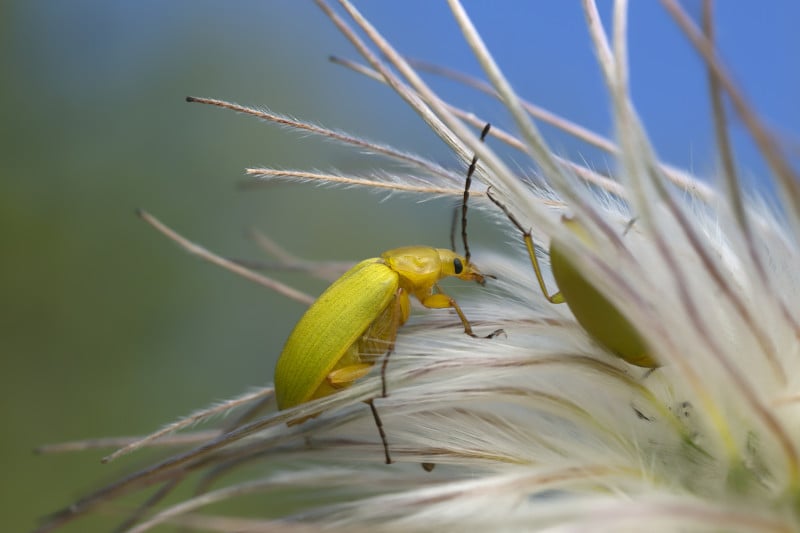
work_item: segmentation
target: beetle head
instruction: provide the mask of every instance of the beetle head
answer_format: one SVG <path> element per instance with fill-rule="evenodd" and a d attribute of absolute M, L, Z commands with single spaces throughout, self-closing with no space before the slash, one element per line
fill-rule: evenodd
<path fill-rule="evenodd" d="M 475 265 L 462 256 L 450 250 L 444 249 L 438 249 L 441 262 L 441 271 L 442 277 L 453 276 L 466 281 L 474 281 L 482 285 L 485 285 L 485 277 Z"/>

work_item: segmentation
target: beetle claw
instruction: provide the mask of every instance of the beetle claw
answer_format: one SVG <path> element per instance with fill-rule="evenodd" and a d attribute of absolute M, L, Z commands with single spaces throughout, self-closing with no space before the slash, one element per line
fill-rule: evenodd
<path fill-rule="evenodd" d="M 507 337 L 506 333 L 504 329 L 498 329 L 489 334 L 484 336 L 476 334 L 471 331 L 466 331 L 465 333 L 470 336 L 474 338 L 486 339 L 490 339 L 502 334 L 503 336 Z"/>
<path fill-rule="evenodd" d="M 501 328 L 496 330 L 490 334 L 482 338 L 490 339 L 500 335 L 503 335 L 507 339 L 507 335 L 504 329 Z"/>

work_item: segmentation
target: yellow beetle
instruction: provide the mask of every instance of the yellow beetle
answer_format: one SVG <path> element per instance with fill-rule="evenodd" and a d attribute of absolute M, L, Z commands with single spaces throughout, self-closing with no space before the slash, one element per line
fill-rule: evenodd
<path fill-rule="evenodd" d="M 392 352 L 399 327 L 407 321 L 410 311 L 410 293 L 426 307 L 436 309 L 452 308 L 458 314 L 466 334 L 475 337 L 469 322 L 455 300 L 440 290 L 437 284 L 442 278 L 452 277 L 484 284 L 485 278 L 467 259 L 450 250 L 419 246 L 412 246 L 386 251 L 379 257 L 365 260 L 357 264 L 330 286 L 306 312 L 292 331 L 277 362 L 275 372 L 275 390 L 278 408 L 282 410 L 328 395 L 366 375 L 379 357 Z M 371 399 L 369 404 L 383 444 L 386 464 L 392 463 L 382 423 Z M 487 337 L 499 334 L 499 329 Z"/>
<path fill-rule="evenodd" d="M 506 207 L 495 198 L 489 189 L 487 195 L 506 215 L 509 219 L 521 232 L 540 288 L 545 297 L 553 304 L 566 303 L 581 326 L 603 347 L 630 364 L 646 368 L 655 368 L 661 365 L 650 354 L 646 342 L 630 322 L 613 304 L 584 277 L 566 253 L 562 244 L 557 238 L 551 241 L 549 251 L 552 273 L 560 291 L 550 295 L 547 289 L 536 254 L 531 232 L 525 229 Z M 562 220 L 577 237 L 590 244 L 589 238 L 584 228 L 575 219 L 566 219 Z"/>
<path fill-rule="evenodd" d="M 279 409 L 286 409 L 329 394 L 348 385 L 367 374 L 377 358 L 392 350 L 399 327 L 407 321 L 410 310 L 409 294 L 413 294 L 425 307 L 436 309 L 452 308 L 456 311 L 468 335 L 475 336 L 469 323 L 456 301 L 439 289 L 436 283 L 443 278 L 452 276 L 467 281 L 485 282 L 484 275 L 463 257 L 450 250 L 419 246 L 410 246 L 387 251 L 377 258 L 366 259 L 353 267 L 327 289 L 302 317 L 288 338 L 275 369 L 275 389 Z"/>
<path fill-rule="evenodd" d="M 424 307 L 435 309 L 453 309 L 461 321 L 466 334 L 476 337 L 466 316 L 453 298 L 441 291 L 437 283 L 446 276 L 485 284 L 485 276 L 471 263 L 466 231 L 466 217 L 471 179 L 477 167 L 477 156 L 473 156 L 467 172 L 461 209 L 462 236 L 465 253 L 464 257 L 450 250 L 423 246 L 402 247 L 384 252 L 380 257 L 367 259 L 354 266 L 330 286 L 306 312 L 292 331 L 277 362 L 275 372 L 275 391 L 278 408 L 282 410 L 331 394 L 365 376 L 379 357 L 385 356 L 382 372 L 382 396 L 386 396 L 384 373 L 388 356 L 393 350 L 398 330 L 408 319 L 410 312 L 410 295 L 414 295 Z M 385 434 L 373 400 L 368 400 L 383 444 L 386 464 L 392 463 Z M 480 139 L 484 140 L 490 129 L 489 123 L 481 131 Z M 432 463 L 422 463 L 427 472 L 433 469 Z M 492 338 L 503 330 L 496 330 L 484 338 Z"/>

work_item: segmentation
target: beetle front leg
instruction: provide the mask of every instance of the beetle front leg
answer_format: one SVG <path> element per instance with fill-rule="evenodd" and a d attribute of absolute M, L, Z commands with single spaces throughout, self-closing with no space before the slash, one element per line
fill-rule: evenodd
<path fill-rule="evenodd" d="M 437 293 L 427 295 L 419 299 L 424 307 L 435 309 L 444 309 L 451 308 L 455 310 L 461 321 L 464 328 L 464 332 L 468 335 L 474 338 L 492 338 L 504 332 L 504 329 L 499 329 L 486 336 L 481 336 L 474 334 L 470 323 L 458 304 L 453 298 L 439 290 L 438 285 L 436 285 Z"/>

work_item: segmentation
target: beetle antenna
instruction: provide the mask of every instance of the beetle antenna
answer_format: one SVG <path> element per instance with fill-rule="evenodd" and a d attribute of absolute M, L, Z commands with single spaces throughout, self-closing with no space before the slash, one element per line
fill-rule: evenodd
<path fill-rule="evenodd" d="M 462 214 L 461 220 L 462 222 L 462 238 L 464 247 L 466 263 L 469 264 L 471 256 L 467 238 L 467 215 L 469 194 L 469 190 L 471 186 L 472 177 L 477 167 L 478 157 L 477 152 L 473 157 L 467 171 L 464 190 L 461 210 Z M 480 140 L 482 143 L 488 134 L 491 128 L 491 124 L 487 123 L 481 132 L 480 136 Z"/>
<path fill-rule="evenodd" d="M 459 207 L 455 206 L 453 209 L 451 222 L 450 235 L 450 249 L 454 252 L 456 252 L 456 243 L 455 245 L 456 237 L 456 229 L 458 221 Z"/>

